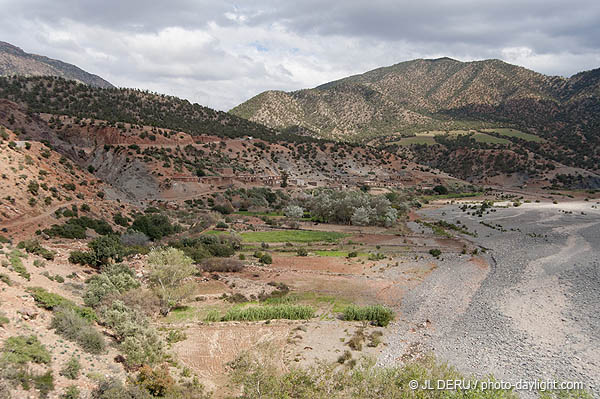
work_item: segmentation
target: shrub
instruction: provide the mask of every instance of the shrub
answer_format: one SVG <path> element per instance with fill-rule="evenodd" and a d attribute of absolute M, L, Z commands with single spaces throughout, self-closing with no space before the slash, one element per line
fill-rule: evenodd
<path fill-rule="evenodd" d="M 228 257 L 234 254 L 236 250 L 242 248 L 238 238 L 228 235 L 204 235 L 194 238 L 185 238 L 175 242 L 171 242 L 168 244 L 172 247 L 180 249 L 188 256 L 196 262 L 200 262 L 201 260 L 211 256 L 216 257 Z"/>
<path fill-rule="evenodd" d="M 224 215 L 230 214 L 233 212 L 233 208 L 229 204 L 223 205 L 219 204 L 212 207 L 211 210 L 218 212 Z"/>
<path fill-rule="evenodd" d="M 12 286 L 12 282 L 8 275 L 4 274 L 5 273 L 0 273 L 0 281 L 1 281 L 7 285 L 10 286 Z"/>
<path fill-rule="evenodd" d="M 81 368 L 81 364 L 80 364 L 78 359 L 73 355 L 63 367 L 60 372 L 60 376 L 61 375 L 70 379 L 73 380 L 77 379 L 80 373 Z"/>
<path fill-rule="evenodd" d="M 272 264 L 272 257 L 270 254 L 266 253 L 264 253 L 259 259 L 260 262 L 264 264 Z"/>
<path fill-rule="evenodd" d="M 436 257 L 436 258 L 440 256 L 442 252 L 441 251 L 440 249 L 430 249 L 429 252 L 432 256 Z"/>
<path fill-rule="evenodd" d="M 226 258 L 210 258 L 202 261 L 199 265 L 199 269 L 205 272 L 238 272 L 242 270 L 244 266 L 243 262 L 234 259 Z"/>
<path fill-rule="evenodd" d="M 57 333 L 69 340 L 76 342 L 87 352 L 95 354 L 102 353 L 105 349 L 106 345 L 102 336 L 90 323 L 90 322 L 79 315 L 71 308 L 65 307 L 60 307 L 55 310 L 53 319 L 51 323 L 51 328 L 55 329 Z"/>
<path fill-rule="evenodd" d="M 154 241 L 160 240 L 162 238 L 180 231 L 180 226 L 172 225 L 167 216 L 159 214 L 153 213 L 152 214 L 138 215 L 134 220 L 131 226 L 132 229 L 141 232 L 145 234 Z"/>
<path fill-rule="evenodd" d="M 49 310 L 53 310 L 58 307 L 72 308 L 78 315 L 87 320 L 92 321 L 96 320 L 97 316 L 93 309 L 86 307 L 82 307 L 77 305 L 71 301 L 57 294 L 46 291 L 43 287 L 30 287 L 25 290 L 31 294 L 38 306 Z"/>
<path fill-rule="evenodd" d="M 116 224 L 121 226 L 126 227 L 129 225 L 129 218 L 128 218 L 124 216 L 120 213 L 117 213 L 113 215 L 113 220 Z"/>
<path fill-rule="evenodd" d="M 311 319 L 314 315 L 314 310 L 311 306 L 297 305 L 275 305 L 253 306 L 242 308 L 231 308 L 222 318 L 223 321 L 255 321 L 277 319 L 304 320 Z"/>
<path fill-rule="evenodd" d="M 138 386 L 130 385 L 125 385 L 120 381 L 115 378 L 110 378 L 105 380 L 100 381 L 98 385 L 91 393 L 91 399 L 152 399 L 149 393 Z"/>
<path fill-rule="evenodd" d="M 63 394 L 61 394 L 60 399 L 79 399 L 80 397 L 80 393 L 79 388 L 75 385 L 71 385 L 67 387 L 66 388 Z"/>
<path fill-rule="evenodd" d="M 185 280 L 194 274 L 193 260 L 185 255 L 183 251 L 173 248 L 157 249 L 150 252 L 148 256 L 148 263 L 150 267 L 150 271 L 148 277 L 149 284 L 161 300 L 161 313 L 164 315 L 168 314 L 173 307 L 186 298 L 191 295 L 194 287 L 192 284 L 186 284 Z"/>
<path fill-rule="evenodd" d="M 216 228 L 222 229 L 226 229 L 230 227 L 224 222 L 221 221 L 216 224 Z"/>
<path fill-rule="evenodd" d="M 31 379 L 34 385 L 35 389 L 37 389 L 40 393 L 39 398 L 47 398 L 49 393 L 54 390 L 54 382 L 52 370 L 49 370 L 44 373 L 37 375 L 31 375 Z"/>
<path fill-rule="evenodd" d="M 132 366 L 144 364 L 153 364 L 163 359 L 164 355 L 164 344 L 157 332 L 150 324 L 149 320 L 143 313 L 128 307 L 122 301 L 116 300 L 102 311 L 102 320 L 104 324 L 113 330 L 115 338 L 120 342 L 120 347 L 126 358 L 127 363 Z"/>
<path fill-rule="evenodd" d="M 137 384 L 149 392 L 153 397 L 164 397 L 167 393 L 172 388 L 175 383 L 169 372 L 168 366 L 164 365 L 153 370 L 147 365 L 140 368 L 137 378 L 136 383 Z"/>
<path fill-rule="evenodd" d="M 9 255 L 9 260 L 14 271 L 20 275 L 20 276 L 29 281 L 31 276 L 30 274 L 24 266 L 21 258 L 26 256 L 19 251 L 15 249 Z"/>
<path fill-rule="evenodd" d="M 124 249 L 119 240 L 119 237 L 114 235 L 99 237 L 87 244 L 94 254 L 96 259 L 96 266 L 108 264 L 112 261 L 121 262 L 124 250 Z"/>
<path fill-rule="evenodd" d="M 87 265 L 91 265 L 95 263 L 95 257 L 93 253 L 89 251 L 85 252 L 83 251 L 75 250 L 70 252 L 68 260 L 71 263 L 76 264 Z"/>
<path fill-rule="evenodd" d="M 308 256 L 308 252 L 305 248 L 301 248 L 297 250 L 297 256 L 299 256 L 303 257 Z"/>
<path fill-rule="evenodd" d="M 393 318 L 393 314 L 392 310 L 381 305 L 368 306 L 362 307 L 354 305 L 350 305 L 344 309 L 343 315 L 343 319 L 349 321 L 370 321 L 375 323 L 376 325 L 386 327 Z"/>
<path fill-rule="evenodd" d="M 148 236 L 142 232 L 136 231 L 128 231 L 121 235 L 120 239 L 121 243 L 125 246 L 135 246 L 133 247 L 142 246 L 147 246 L 150 240 Z"/>
<path fill-rule="evenodd" d="M 2 349 L 2 359 L 11 364 L 19 365 L 23 365 L 29 362 L 41 364 L 49 364 L 51 359 L 50 354 L 48 351 L 35 335 L 27 336 L 20 335 L 20 336 L 9 337 L 4 342 Z"/>
<path fill-rule="evenodd" d="M 112 293 L 122 293 L 134 288 L 138 288 L 140 284 L 135 278 L 133 270 L 126 265 L 120 264 L 108 265 L 103 268 L 101 274 L 91 277 L 87 282 L 87 286 L 83 297 L 85 305 L 92 307 L 96 306 L 108 295 Z"/>

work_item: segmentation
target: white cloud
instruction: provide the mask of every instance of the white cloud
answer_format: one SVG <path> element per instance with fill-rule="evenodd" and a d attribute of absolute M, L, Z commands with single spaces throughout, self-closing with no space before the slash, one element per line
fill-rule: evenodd
<path fill-rule="evenodd" d="M 229 1 L 171 0 L 168 5 L 158 2 L 106 0 L 81 2 L 74 0 L 0 0 L 0 8 L 11 11 L 0 16 L 0 32 L 2 39 L 33 52 L 75 64 L 120 86 L 137 87 L 179 96 L 216 108 L 225 110 L 266 89 L 294 90 L 318 85 L 331 80 L 411 59 L 447 56 L 465 61 L 488 58 L 500 58 L 544 73 L 567 75 L 600 66 L 600 23 L 600 6 L 596 0 L 575 0 L 568 4 L 559 0 L 523 2 L 515 0 L 481 2 L 474 0 L 465 0 L 449 3 L 442 0 L 429 0 L 407 4 L 383 0 L 360 1 L 356 0 L 283 2 L 266 0 L 236 4 Z"/>

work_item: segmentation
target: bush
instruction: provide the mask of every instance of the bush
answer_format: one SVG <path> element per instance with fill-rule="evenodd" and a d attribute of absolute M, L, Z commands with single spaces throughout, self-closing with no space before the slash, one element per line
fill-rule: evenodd
<path fill-rule="evenodd" d="M 37 306 L 41 307 L 48 310 L 53 310 L 59 307 L 71 308 L 80 316 L 86 320 L 93 321 L 97 319 L 97 316 L 93 309 L 85 307 L 81 307 L 69 300 L 57 294 L 46 291 L 43 287 L 30 287 L 25 290 L 31 294 L 35 301 Z"/>
<path fill-rule="evenodd" d="M 240 241 L 235 237 L 227 235 L 204 235 L 194 238 L 185 238 L 175 242 L 170 242 L 169 245 L 174 248 L 180 249 L 195 262 L 199 262 L 208 257 L 228 257 L 234 254 L 236 249 L 240 249 L 241 247 Z"/>
<path fill-rule="evenodd" d="M 440 256 L 442 252 L 441 251 L 440 249 L 430 249 L 429 252 L 432 256 L 436 257 L 436 258 Z"/>
<path fill-rule="evenodd" d="M 233 209 L 230 204 L 222 205 L 219 204 L 212 207 L 211 210 L 218 212 L 224 215 L 231 214 L 233 211 Z"/>
<path fill-rule="evenodd" d="M 71 263 L 76 264 L 87 265 L 91 265 L 95 263 L 95 257 L 93 253 L 89 251 L 85 252 L 83 251 L 75 250 L 70 252 L 68 260 Z"/>
<path fill-rule="evenodd" d="M 60 371 L 60 375 L 68 378 L 74 380 L 78 378 L 80 373 L 81 368 L 81 364 L 80 364 L 78 359 L 73 355 Z"/>
<path fill-rule="evenodd" d="M 272 264 L 272 256 L 269 254 L 268 253 L 264 253 L 259 259 L 260 262 L 264 264 Z"/>
<path fill-rule="evenodd" d="M 140 284 L 135 278 L 133 270 L 126 265 L 120 264 L 108 265 L 103 268 L 101 274 L 91 277 L 87 282 L 87 286 L 83 297 L 85 305 L 92 307 L 97 306 L 108 295 L 114 293 L 119 294 L 134 288 L 138 288 Z"/>
<path fill-rule="evenodd" d="M 30 274 L 24 266 L 21 258 L 26 256 L 17 250 L 13 250 L 9 255 L 9 260 L 12 267 L 15 272 L 25 279 L 29 281 L 31 276 Z"/>
<path fill-rule="evenodd" d="M 143 390 L 141 387 L 130 385 L 125 385 L 120 381 L 115 378 L 110 378 L 99 382 L 98 386 L 91 392 L 91 399 L 150 399 L 152 398 L 148 392 Z"/>
<path fill-rule="evenodd" d="M 90 322 L 79 315 L 71 308 L 65 307 L 60 307 L 55 310 L 53 319 L 51 323 L 51 328 L 55 329 L 56 333 L 64 337 L 69 340 L 76 342 L 87 352 L 95 354 L 102 353 L 105 349 L 106 345 L 102 336 L 98 331 L 94 329 Z"/>
<path fill-rule="evenodd" d="M 173 248 L 168 248 L 164 249 L 156 249 L 150 252 L 148 256 L 148 263 L 150 267 L 150 271 L 148 278 L 149 284 L 161 300 L 161 314 L 166 315 L 175 306 L 181 301 L 190 296 L 194 288 L 193 284 L 186 284 L 185 280 L 194 274 L 193 260 L 185 255 L 183 251 Z"/>
<path fill-rule="evenodd" d="M 48 351 L 35 335 L 27 336 L 20 335 L 20 336 L 9 337 L 4 342 L 2 349 L 2 359 L 11 364 L 18 365 L 23 365 L 31 362 L 41 364 L 49 364 L 51 360 L 50 354 Z"/>
<path fill-rule="evenodd" d="M 301 248 L 297 250 L 297 256 L 299 256 L 303 257 L 308 256 L 308 252 L 305 248 Z"/>
<path fill-rule="evenodd" d="M 373 322 L 377 325 L 383 327 L 387 326 L 394 316 L 392 310 L 381 305 L 368 306 L 362 307 L 354 305 L 350 305 L 344 309 L 343 315 L 343 319 L 347 321 L 369 321 Z"/>
<path fill-rule="evenodd" d="M 147 365 L 140 368 L 137 378 L 136 383 L 137 384 L 149 392 L 153 397 L 164 397 L 171 388 L 176 384 L 169 372 L 168 366 L 164 365 L 153 370 Z"/>
<path fill-rule="evenodd" d="M 271 363 L 253 358 L 251 354 L 245 354 L 232 363 L 232 379 L 236 387 L 240 389 L 240 396 L 246 399 L 271 398 L 344 398 L 362 399 L 383 398 L 456 399 L 466 398 L 475 399 L 518 399 L 517 394 L 509 390 L 493 390 L 485 391 L 473 390 L 466 392 L 462 390 L 412 390 L 409 384 L 410 380 L 416 380 L 421 387 L 427 381 L 444 380 L 471 380 L 471 377 L 461 375 L 457 371 L 443 363 L 436 363 L 431 357 L 401 366 L 387 367 L 377 367 L 372 360 L 364 359 L 354 367 L 336 367 L 330 364 L 322 363 L 310 369 L 294 368 L 284 373 L 279 372 Z M 347 355 L 342 355 L 341 361 L 345 362 L 351 358 Z"/>
<path fill-rule="evenodd" d="M 101 312 L 102 316 L 102 320 L 105 325 L 112 329 L 115 337 L 120 344 L 120 347 L 126 358 L 127 363 L 132 366 L 144 364 L 153 364 L 163 359 L 164 355 L 164 344 L 157 332 L 151 325 L 149 320 L 143 313 L 128 307 L 121 301 L 115 300 Z"/>
<path fill-rule="evenodd" d="M 238 260 L 227 258 L 210 258 L 202 261 L 199 265 L 199 269 L 205 272 L 238 272 L 242 270 L 244 266 L 244 263 Z"/>
<path fill-rule="evenodd" d="M 131 246 L 135 247 L 142 246 L 147 246 L 150 240 L 148 236 L 142 232 L 134 231 L 128 231 L 122 235 L 121 235 L 120 239 L 121 243 L 125 246 Z"/>
<path fill-rule="evenodd" d="M 96 262 L 96 266 L 105 265 L 113 261 L 120 262 L 124 253 L 124 249 L 120 242 L 119 237 L 114 235 L 110 235 L 97 238 L 88 244 L 89 247 L 95 255 Z"/>
<path fill-rule="evenodd" d="M 445 186 L 441 185 L 438 185 L 433 188 L 433 190 L 434 192 L 439 195 L 444 195 L 448 194 L 449 191 L 448 190 Z"/>
<path fill-rule="evenodd" d="M 297 305 L 275 305 L 253 306 L 242 308 L 231 308 L 222 318 L 223 321 L 255 321 L 276 319 L 305 320 L 312 318 L 314 315 L 314 310 L 311 306 Z"/>
<path fill-rule="evenodd" d="M 138 215 L 134 220 L 131 226 L 132 229 L 146 234 L 151 240 L 156 241 L 164 237 L 180 231 L 180 227 L 175 225 L 171 224 L 167 216 L 159 214 L 153 213 L 152 214 Z"/>
<path fill-rule="evenodd" d="M 39 391 L 39 398 L 47 398 L 49 393 L 54 390 L 54 383 L 52 370 L 48 370 L 48 371 L 42 374 L 36 375 L 31 375 L 31 379 L 33 383 L 35 388 Z"/>
<path fill-rule="evenodd" d="M 80 393 L 79 388 L 75 385 L 71 385 L 67 387 L 66 388 L 63 394 L 61 394 L 60 399 L 79 399 L 80 397 Z"/>
<path fill-rule="evenodd" d="M 113 220 L 116 224 L 121 226 L 126 227 L 129 225 L 129 218 L 128 218 L 124 216 L 120 213 L 117 213 L 113 215 Z"/>
<path fill-rule="evenodd" d="M 221 221 L 216 224 L 216 228 L 222 229 L 226 229 L 230 227 L 225 223 Z"/>
<path fill-rule="evenodd" d="M 62 225 L 52 225 L 51 228 L 43 230 L 43 232 L 51 237 L 57 237 L 75 239 L 82 239 L 86 238 L 86 229 L 89 228 L 93 230 L 100 235 L 114 234 L 112 227 L 105 220 L 99 219 L 94 219 L 83 215 L 82 217 L 70 219 Z"/>

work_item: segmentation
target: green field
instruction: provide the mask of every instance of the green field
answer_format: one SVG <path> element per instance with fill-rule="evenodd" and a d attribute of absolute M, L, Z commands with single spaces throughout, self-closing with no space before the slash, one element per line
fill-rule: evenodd
<path fill-rule="evenodd" d="M 546 140 L 538 136 L 513 129 L 507 128 L 497 128 L 495 129 L 483 129 L 484 132 L 494 132 L 501 135 L 509 137 L 514 137 L 522 139 L 527 141 L 538 142 L 545 142 Z"/>
<path fill-rule="evenodd" d="M 345 237 L 349 236 L 349 234 L 334 232 L 330 232 L 306 230 L 279 230 L 275 231 L 245 232 L 240 234 L 244 242 L 264 242 L 268 243 L 291 242 L 298 242 L 305 243 L 322 241 L 331 242 L 336 242 Z"/>

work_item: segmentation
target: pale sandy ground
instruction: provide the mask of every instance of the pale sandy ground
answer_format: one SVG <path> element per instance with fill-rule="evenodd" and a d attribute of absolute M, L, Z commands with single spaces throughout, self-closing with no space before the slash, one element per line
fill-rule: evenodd
<path fill-rule="evenodd" d="M 380 358 L 380 363 L 392 364 L 418 346 L 422 352 L 432 351 L 436 356 L 451 363 L 464 372 L 483 376 L 489 373 L 508 381 L 550 379 L 565 381 L 582 381 L 591 389 L 600 387 L 600 322 L 596 311 L 600 308 L 600 209 L 596 201 L 576 201 L 560 203 L 527 203 L 518 207 L 500 208 L 481 217 L 467 214 L 454 205 L 421 211 L 420 215 L 436 220 L 442 219 L 454 223 L 458 220 L 479 234 L 477 238 L 469 238 L 473 243 L 489 249 L 485 255 L 491 267 L 489 272 L 475 272 L 463 256 L 449 255 L 423 283 L 408 292 L 401 308 L 405 321 L 389 341 L 390 345 Z M 494 225 L 499 224 L 507 231 L 503 232 L 481 225 L 481 220 Z M 414 332 L 414 326 L 429 319 L 432 325 Z M 526 392 L 520 392 L 525 397 L 531 396 Z"/>

